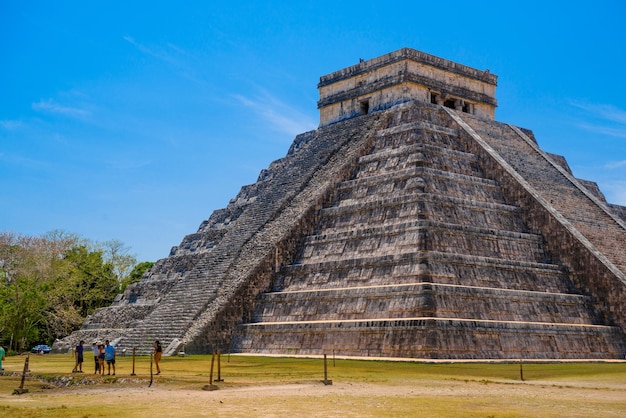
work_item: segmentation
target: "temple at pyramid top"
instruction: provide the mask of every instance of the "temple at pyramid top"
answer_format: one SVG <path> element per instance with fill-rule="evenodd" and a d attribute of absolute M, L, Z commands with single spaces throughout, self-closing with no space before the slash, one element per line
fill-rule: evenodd
<path fill-rule="evenodd" d="M 80 341 L 108 340 L 119 349 L 149 355 L 155 340 L 161 341 L 164 355 L 221 351 L 279 355 L 323 355 L 443 359 L 624 359 L 626 352 L 626 207 L 608 204 L 596 184 L 575 178 L 564 157 L 544 152 L 531 130 L 494 120 L 496 75 L 407 48 L 320 77 L 320 128 L 297 136 L 285 156 L 262 170 L 255 184 L 245 185 L 226 207 L 216 210 L 136 282 L 128 286 L 110 306 L 96 310 L 75 333 L 54 343 L 54 350 L 67 352 Z"/>
<path fill-rule="evenodd" d="M 498 77 L 487 70 L 482 71 L 419 51 L 408 48 L 404 48 L 370 60 L 362 60 L 357 64 L 321 77 L 318 86 L 320 97 L 318 104 L 320 111 L 320 127 L 361 115 L 383 110 L 407 101 L 418 101 L 442 105 L 487 119 L 494 119 L 495 109 L 497 102 L 494 95 Z"/>

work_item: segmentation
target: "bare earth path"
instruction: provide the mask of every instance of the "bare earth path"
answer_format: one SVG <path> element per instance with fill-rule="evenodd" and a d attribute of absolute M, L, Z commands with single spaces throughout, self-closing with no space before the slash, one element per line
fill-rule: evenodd
<path fill-rule="evenodd" d="M 97 385 L 72 388 L 43 390 L 18 397 L 4 394 L 0 399 L 0 411 L 6 406 L 18 404 L 33 406 L 29 415 L 23 410 L 19 416 L 100 416 L 110 416 L 114 410 L 128 417 L 211 416 L 253 416 L 274 417 L 297 416 L 351 416 L 355 417 L 378 416 L 448 416 L 455 411 L 464 416 L 561 416 L 578 417 L 624 416 L 626 412 L 626 384 L 607 387 L 564 386 L 558 382 L 508 383 L 469 381 L 426 381 L 416 385 L 414 381 L 403 385 L 337 382 L 328 387 L 319 382 L 306 382 L 294 384 L 254 386 L 239 388 L 221 388 L 215 391 L 204 391 L 199 388 L 181 388 L 157 383 L 152 387 L 140 386 Z"/>
<path fill-rule="evenodd" d="M 168 372 L 156 377 L 152 387 L 148 387 L 149 375 L 141 375 L 136 378 L 120 377 L 113 379 L 106 376 L 89 385 L 58 387 L 35 381 L 29 383 L 30 393 L 18 396 L 11 394 L 11 389 L 19 385 L 19 378 L 14 376 L 0 376 L 0 414 L 4 417 L 171 417 L 447 417 L 451 416 L 504 417 L 626 417 L 626 364 L 542 365 L 525 365 L 526 382 L 518 379 L 517 365 L 434 365 L 396 364 L 380 362 L 338 362 L 337 368 L 330 368 L 332 385 L 324 385 L 318 377 L 317 364 L 295 360 L 237 359 L 224 367 L 226 382 L 216 382 L 217 390 L 209 391 L 201 390 L 208 381 L 205 359 L 166 360 Z M 552 377 L 539 378 L 541 374 Z"/>

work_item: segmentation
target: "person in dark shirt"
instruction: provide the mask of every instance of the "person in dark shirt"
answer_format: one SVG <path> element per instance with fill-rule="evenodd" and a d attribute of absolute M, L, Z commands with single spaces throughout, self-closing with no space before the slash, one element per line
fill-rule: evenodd
<path fill-rule="evenodd" d="M 85 341 L 81 340 L 75 349 L 76 364 L 74 370 L 74 372 L 81 373 L 83 373 L 82 366 L 84 359 L 84 342 Z"/>

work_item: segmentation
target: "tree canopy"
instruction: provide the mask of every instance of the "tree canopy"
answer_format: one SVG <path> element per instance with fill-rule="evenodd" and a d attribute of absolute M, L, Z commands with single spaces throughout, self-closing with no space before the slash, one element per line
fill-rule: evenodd
<path fill-rule="evenodd" d="M 98 308 L 109 305 L 117 294 L 129 284 L 140 280 L 143 273 L 152 266 L 151 262 L 137 263 L 136 257 L 128 253 L 130 249 L 117 240 L 107 241 L 103 243 L 92 242 L 76 235 L 60 231 L 54 231 L 39 237 L 31 237 L 5 231 L 0 234 L 0 342 L 7 345 L 12 350 L 21 351 L 36 343 L 51 343 L 57 338 L 64 337 L 80 327 L 85 318 Z"/>

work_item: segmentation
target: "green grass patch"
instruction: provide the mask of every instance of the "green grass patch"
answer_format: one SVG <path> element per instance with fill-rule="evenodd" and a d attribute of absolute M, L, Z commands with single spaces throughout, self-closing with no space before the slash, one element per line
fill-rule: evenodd
<path fill-rule="evenodd" d="M 425 363 L 328 359 L 327 368 L 332 385 L 323 386 L 323 359 L 238 356 L 222 355 L 220 366 L 221 382 L 213 382 L 219 389 L 211 392 L 201 390 L 209 382 L 212 356 L 208 355 L 164 358 L 161 363 L 162 374 L 154 377 L 150 388 L 150 357 L 142 356 L 135 359 L 135 376 L 130 376 L 133 366 L 132 357 L 118 357 L 116 376 L 93 375 L 93 361 L 84 362 L 82 374 L 72 373 L 74 365 L 71 355 L 36 355 L 30 357 L 30 374 L 24 384 L 30 393 L 12 396 L 13 390 L 20 386 L 25 356 L 9 357 L 5 363 L 5 375 L 0 377 L 0 415 L 10 417 L 95 417 L 117 415 L 132 417 L 151 416 L 348 416 L 481 416 L 507 417 L 528 416 L 619 416 L 626 414 L 626 363 L 523 363 L 524 382 L 520 380 L 520 363 Z M 213 363 L 213 379 L 217 380 L 218 364 Z"/>

